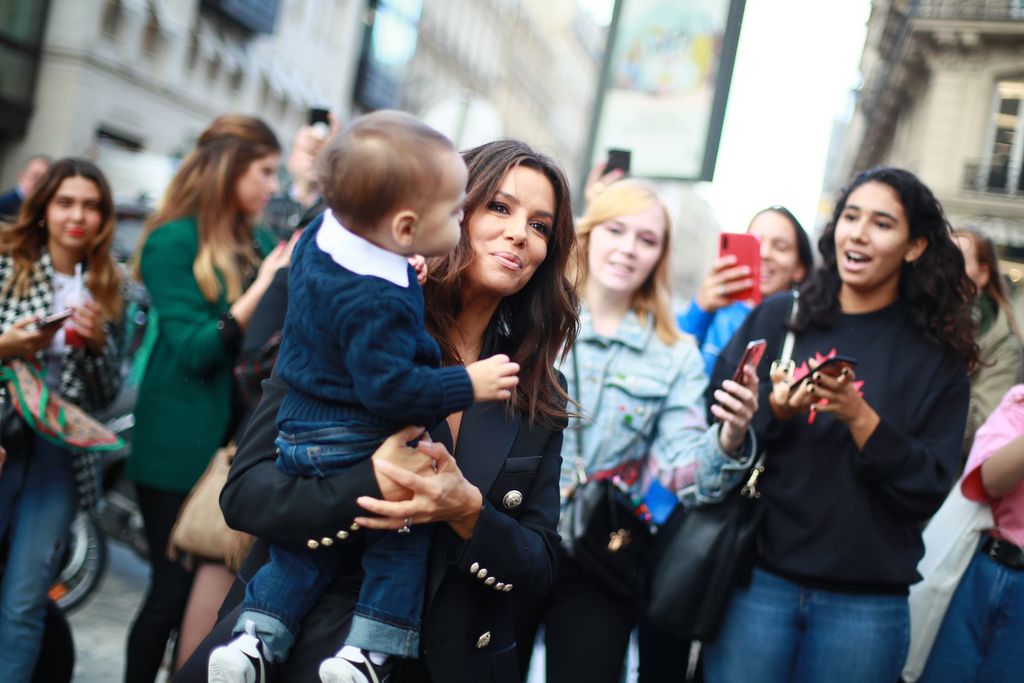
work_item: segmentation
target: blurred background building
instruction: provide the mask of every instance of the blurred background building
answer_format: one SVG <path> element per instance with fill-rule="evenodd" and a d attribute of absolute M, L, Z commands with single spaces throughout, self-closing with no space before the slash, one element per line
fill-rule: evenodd
<path fill-rule="evenodd" d="M 284 143 L 304 121 L 309 106 L 342 106 L 351 90 L 359 46 L 355 40 L 362 22 L 362 3 L 341 1 L 201 0 L 6 0 L 7 10 L 0 14 L 0 32 L 27 34 L 30 26 L 40 38 L 33 55 L 32 79 L 24 78 L 17 93 L 1 89 L 5 101 L 17 96 L 22 115 L 18 125 L 4 128 L 2 144 L 2 179 L 8 183 L 24 158 L 33 153 L 86 155 L 95 158 L 109 175 L 120 200 L 159 196 L 174 164 L 192 145 L 196 137 L 217 114 L 235 111 L 257 113 L 275 128 Z M 4 60 L 3 73 L 13 75 L 12 62 Z"/>
<path fill-rule="evenodd" d="M 0 188 L 10 187 L 20 166 L 31 154 L 80 155 L 94 159 L 109 176 L 122 216 L 120 245 L 130 254 L 143 216 L 156 204 L 182 156 L 216 115 L 231 112 L 255 114 L 270 123 L 286 147 L 313 107 L 328 107 L 343 121 L 358 113 L 388 107 L 410 110 L 451 137 L 461 149 L 501 137 L 516 137 L 560 161 L 575 189 L 592 161 L 585 156 L 609 25 L 593 12 L 602 6 L 610 17 L 612 0 L 211 0 L 0 0 Z M 688 300 L 714 258 L 718 227 L 714 211 L 691 183 L 659 183 L 677 226 L 673 257 L 677 295 Z"/>
<path fill-rule="evenodd" d="M 0 0 L 0 185 L 10 184 L 22 161 L 33 153 L 89 155 L 108 173 L 120 201 L 155 201 L 178 160 L 213 118 L 224 112 L 254 113 L 267 120 L 286 146 L 313 106 L 326 106 L 344 119 L 359 111 L 394 106 L 422 116 L 465 146 L 504 136 L 520 137 L 563 162 L 573 178 L 580 168 L 604 35 L 571 0 L 519 2 L 512 0 L 227 0 Z"/>
<path fill-rule="evenodd" d="M 1024 146 L 1024 3 L 1019 0 L 873 0 L 861 65 L 863 82 L 842 150 L 839 178 L 848 179 L 853 172 L 883 163 L 905 167 L 917 173 L 935 192 L 954 227 L 977 226 L 999 245 L 1005 270 L 1016 283 L 1024 274 Z"/>

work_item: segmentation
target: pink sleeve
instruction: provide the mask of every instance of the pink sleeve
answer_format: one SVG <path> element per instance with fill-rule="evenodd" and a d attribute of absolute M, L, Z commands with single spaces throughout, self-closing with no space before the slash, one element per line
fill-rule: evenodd
<path fill-rule="evenodd" d="M 966 498 L 980 502 L 991 502 L 990 498 L 984 489 L 981 478 L 981 465 L 997 450 L 1024 433 L 1024 383 L 1013 387 L 1007 392 L 996 409 L 977 431 L 961 483 L 961 490 Z"/>

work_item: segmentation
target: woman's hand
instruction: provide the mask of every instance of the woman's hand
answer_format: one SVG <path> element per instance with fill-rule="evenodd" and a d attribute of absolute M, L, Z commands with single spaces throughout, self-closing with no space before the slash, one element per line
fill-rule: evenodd
<path fill-rule="evenodd" d="M 781 421 L 789 421 L 797 415 L 808 410 L 813 403 L 818 399 L 810 389 L 812 383 L 804 381 L 793 392 L 794 381 L 793 374 L 795 369 L 791 361 L 787 367 L 773 367 L 769 374 L 772 384 L 772 390 L 769 396 L 769 404 L 776 418 Z M 809 363 L 814 363 L 813 358 Z"/>
<path fill-rule="evenodd" d="M 295 245 L 301 235 L 302 230 L 296 230 L 287 242 L 282 241 L 265 257 L 261 263 L 255 280 L 231 306 L 230 313 L 242 330 L 246 329 L 253 314 L 259 302 L 270 286 L 278 270 L 289 265 Z"/>
<path fill-rule="evenodd" d="M 295 231 L 287 242 L 281 241 L 263 260 L 260 265 L 257 277 L 257 282 L 261 281 L 265 283 L 264 288 L 272 281 L 274 276 L 279 269 L 289 265 L 294 246 L 301 235 L 302 229 Z"/>
<path fill-rule="evenodd" d="M 386 501 L 399 501 L 408 500 L 413 497 L 413 491 L 400 485 L 393 479 L 382 473 L 380 464 L 385 462 L 419 474 L 433 473 L 434 469 L 434 461 L 428 456 L 414 448 L 409 447 L 408 443 L 418 439 L 430 442 L 430 436 L 423 427 L 409 426 L 390 436 L 372 455 L 375 476 L 383 497 Z"/>
<path fill-rule="evenodd" d="M 713 265 L 711 271 L 702 283 L 695 297 L 697 305 L 706 313 L 712 313 L 732 303 L 729 295 L 736 293 L 757 285 L 751 278 L 750 268 L 746 266 L 736 266 L 737 258 L 733 255 L 727 255 L 717 259 Z"/>
<path fill-rule="evenodd" d="M 745 364 L 741 383 L 728 379 L 723 382 L 722 386 L 713 393 L 717 402 L 711 406 L 711 412 L 722 423 L 719 434 L 719 442 L 723 451 L 728 454 L 735 454 L 746 438 L 749 425 L 758 407 L 758 379 L 752 366 Z"/>
<path fill-rule="evenodd" d="M 852 368 L 846 367 L 836 378 L 824 372 L 813 372 L 807 392 L 815 398 L 809 409 L 822 413 L 831 414 L 847 425 L 858 448 L 862 449 L 880 421 L 880 417 L 863 398 L 854 383 L 855 374 Z"/>
<path fill-rule="evenodd" d="M 86 300 L 82 305 L 75 308 L 74 313 L 70 321 L 78 334 L 83 338 L 88 349 L 95 355 L 102 354 L 106 340 L 106 334 L 102 310 L 98 304 L 91 300 Z"/>
<path fill-rule="evenodd" d="M 0 359 L 31 359 L 42 349 L 50 346 L 59 327 L 52 327 L 48 329 L 31 329 L 37 322 L 37 317 L 31 316 L 17 321 L 0 336 Z"/>
<path fill-rule="evenodd" d="M 429 459 L 437 469 L 430 467 L 424 472 L 421 468 L 400 466 L 390 458 L 378 459 L 374 454 L 374 467 L 378 475 L 391 480 L 393 484 L 412 492 L 412 498 L 402 501 L 380 500 L 366 496 L 358 497 L 357 503 L 376 517 L 357 517 L 354 521 L 365 528 L 397 530 L 405 526 L 407 520 L 412 524 L 446 522 L 463 539 L 471 538 L 483 503 L 482 493 L 462 475 L 454 459 L 442 444 L 421 439 L 415 450 Z M 391 438 L 405 438 L 406 430 Z"/>
<path fill-rule="evenodd" d="M 597 196 L 601 194 L 608 185 L 623 177 L 624 173 L 621 169 L 614 169 L 607 173 L 603 173 L 607 163 L 601 162 L 592 168 L 588 175 L 584 190 L 584 198 L 585 204 L 589 206 Z"/>

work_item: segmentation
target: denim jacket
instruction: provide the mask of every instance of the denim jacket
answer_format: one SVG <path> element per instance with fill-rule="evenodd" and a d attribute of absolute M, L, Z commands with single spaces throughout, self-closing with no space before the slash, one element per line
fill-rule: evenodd
<path fill-rule="evenodd" d="M 669 347 L 655 335 L 653 319 L 646 324 L 631 310 L 610 339 L 595 334 L 588 309 L 582 308 L 580 318 L 581 329 L 576 344 L 560 368 L 567 378 L 569 395 L 578 402 L 582 418 L 572 418 L 565 432 L 561 481 L 562 492 L 567 492 L 577 481 L 577 455 L 582 454 L 582 466 L 587 477 L 620 476 L 636 499 L 641 497 L 654 476 L 674 492 L 686 507 L 717 500 L 741 481 L 756 445 L 751 431 L 736 459 L 724 453 L 719 444 L 719 424 L 708 427 L 703 394 L 707 383 L 702 358 L 692 338 L 688 336 Z"/>

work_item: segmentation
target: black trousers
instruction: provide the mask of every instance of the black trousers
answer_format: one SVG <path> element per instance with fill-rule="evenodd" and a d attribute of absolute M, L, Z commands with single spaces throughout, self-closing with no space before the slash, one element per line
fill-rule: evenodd
<path fill-rule="evenodd" d="M 645 619 L 642 619 L 639 626 L 639 660 L 638 683 L 657 683 L 669 681 L 700 683 L 704 680 L 701 666 L 699 660 L 693 678 L 686 678 L 689 662 L 691 642 L 687 639 L 679 638 L 653 625 Z"/>
<path fill-rule="evenodd" d="M 619 683 L 622 672 L 630 634 L 637 621 L 639 610 L 638 601 L 613 595 L 579 571 L 568 557 L 560 552 L 558 573 L 552 590 L 544 597 L 517 610 L 516 633 L 520 670 L 525 680 L 538 627 L 543 624 L 546 653 L 546 680 L 550 683 L 574 683 L 581 680 L 590 683 Z"/>
<path fill-rule="evenodd" d="M 179 629 L 192 585 L 193 572 L 185 569 L 183 565 L 166 557 L 170 534 L 186 495 L 167 492 L 136 483 L 138 502 L 143 519 L 152 573 L 148 592 L 131 628 L 127 643 L 125 683 L 152 683 L 156 677 L 171 634 Z"/>

